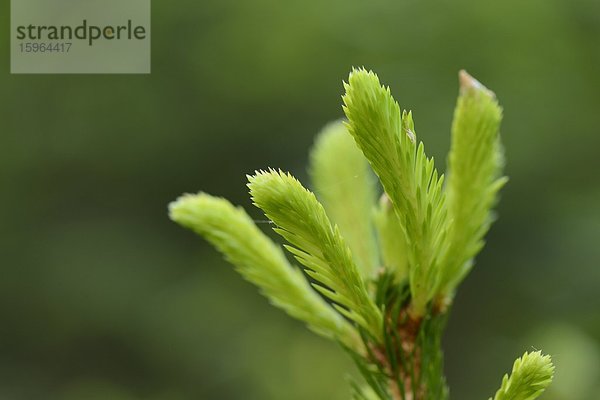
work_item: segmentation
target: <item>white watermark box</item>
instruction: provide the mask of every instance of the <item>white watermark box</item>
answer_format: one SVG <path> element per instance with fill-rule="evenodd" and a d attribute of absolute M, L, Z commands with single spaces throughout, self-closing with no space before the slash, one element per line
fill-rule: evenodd
<path fill-rule="evenodd" d="M 151 9 L 150 0 L 11 0 L 11 73 L 17 74 L 56 73 L 78 73 L 85 74 L 102 73 L 147 74 L 151 69 Z"/>

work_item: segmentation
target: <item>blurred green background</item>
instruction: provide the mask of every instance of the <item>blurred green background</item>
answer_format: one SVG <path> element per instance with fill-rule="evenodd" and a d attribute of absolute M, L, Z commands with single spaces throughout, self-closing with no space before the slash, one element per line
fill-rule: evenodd
<path fill-rule="evenodd" d="M 153 3 L 151 76 L 9 75 L 7 58 L 0 65 L 0 399 L 347 399 L 346 371 L 353 370 L 347 357 L 334 345 L 315 336 L 271 306 L 232 271 L 206 243 L 167 220 L 166 204 L 183 192 L 205 191 L 227 197 L 261 220 L 260 212 L 251 206 L 245 188 L 245 173 L 271 166 L 290 171 L 306 182 L 307 152 L 317 131 L 326 123 L 341 116 L 342 81 L 354 65 L 375 69 L 404 108 L 413 109 L 418 133 L 443 170 L 457 88 L 457 71 L 463 67 L 496 92 L 506 112 L 502 130 L 510 181 L 502 195 L 498 219 L 474 270 L 460 289 L 445 339 L 447 373 L 453 399 L 485 399 L 494 392 L 514 359 L 526 350 L 541 349 L 552 354 L 558 367 L 555 383 L 543 399 L 594 399 L 600 392 L 600 187 L 598 178 L 600 133 L 600 3 L 596 0 L 422 1 L 206 0 Z M 9 57 L 7 27 L 0 36 L 3 57 Z M 3 27 L 9 26 L 8 1 L 4 0 L 0 20 Z"/>

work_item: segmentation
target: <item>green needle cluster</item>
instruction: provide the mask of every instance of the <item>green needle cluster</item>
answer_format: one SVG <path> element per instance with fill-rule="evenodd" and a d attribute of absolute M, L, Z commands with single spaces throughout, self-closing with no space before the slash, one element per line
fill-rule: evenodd
<path fill-rule="evenodd" d="M 506 375 L 503 378 L 501 387 L 492 400 L 531 400 L 535 399 L 549 386 L 553 379 L 554 369 L 550 356 L 546 355 L 542 355 L 540 351 L 530 353 L 526 353 L 515 361 L 510 376 Z"/>
<path fill-rule="evenodd" d="M 225 199 L 211 196 L 205 193 L 194 195 L 184 195 L 170 205 L 170 218 L 203 236 L 223 254 L 227 260 L 233 264 L 244 278 L 256 285 L 267 298 L 276 306 L 286 311 L 289 315 L 305 322 L 310 329 L 323 336 L 337 340 L 346 346 L 360 350 L 361 344 L 355 329 L 312 289 L 309 283 L 300 270 L 290 265 L 281 248 L 261 232 L 243 209 L 235 207 Z"/>
<path fill-rule="evenodd" d="M 434 160 L 426 155 L 423 143 L 419 141 L 411 112 L 402 109 L 374 72 L 355 68 L 344 85 L 343 108 L 346 120 L 331 123 L 319 134 L 310 156 L 309 172 L 314 193 L 288 173 L 273 169 L 257 171 L 248 177 L 248 186 L 253 203 L 262 210 L 284 242 L 283 246 L 300 267 L 290 264 L 281 247 L 266 236 L 245 212 L 223 199 L 203 193 L 183 196 L 169 206 L 171 219 L 203 236 L 276 306 L 305 323 L 314 332 L 340 343 L 353 359 L 364 377 L 365 385 L 353 383 L 354 399 L 411 400 L 443 400 L 449 396 L 443 373 L 442 334 L 455 291 L 472 267 L 494 218 L 493 208 L 506 178 L 502 176 L 503 154 L 499 133 L 502 111 L 494 94 L 465 72 L 460 73 L 460 90 L 452 125 L 452 138 L 445 178 L 436 168 Z M 529 352 L 516 361 L 510 376 L 505 376 L 494 400 L 534 400 L 552 381 L 553 367 L 549 356 Z"/>

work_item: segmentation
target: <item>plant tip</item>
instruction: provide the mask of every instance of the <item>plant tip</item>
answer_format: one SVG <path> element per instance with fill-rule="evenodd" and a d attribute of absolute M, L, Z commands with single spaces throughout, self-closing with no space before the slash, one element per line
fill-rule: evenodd
<path fill-rule="evenodd" d="M 480 82 L 472 76 L 465 70 L 461 69 L 459 72 L 459 76 L 460 92 L 464 93 L 467 91 L 472 89 L 476 91 L 482 91 L 488 94 L 493 97 L 495 97 L 495 95 L 492 91 L 488 89 Z"/>

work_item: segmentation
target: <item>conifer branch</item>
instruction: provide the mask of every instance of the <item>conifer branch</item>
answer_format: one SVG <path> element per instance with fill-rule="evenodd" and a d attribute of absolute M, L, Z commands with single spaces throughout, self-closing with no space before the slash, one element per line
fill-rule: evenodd
<path fill-rule="evenodd" d="M 539 397 L 550 384 L 553 380 L 554 368 L 550 356 L 546 355 L 542 355 L 540 351 L 530 353 L 526 353 L 515 361 L 510 376 L 507 373 L 503 378 L 501 386 L 494 396 L 493 400 L 533 400 Z"/>
<path fill-rule="evenodd" d="M 507 179 L 501 176 L 503 161 L 503 154 L 499 136 L 499 127 L 502 116 L 502 111 L 493 93 L 464 71 L 460 71 L 460 92 L 454 115 L 451 147 L 448 159 L 447 199 L 449 215 L 452 223 L 448 237 L 450 242 L 448 251 L 445 255 L 441 281 L 441 291 L 443 295 L 451 295 L 455 288 L 469 271 L 473 264 L 473 258 L 480 251 L 484 244 L 483 238 L 493 221 L 492 208 L 496 202 L 497 194 Z"/>
<path fill-rule="evenodd" d="M 183 226 L 191 229 L 202 236 L 219 250 L 244 278 L 256 285 L 272 304 L 282 309 L 290 315 L 306 323 L 310 329 L 322 336 L 340 341 L 345 346 L 359 353 L 363 352 L 360 339 L 355 329 L 326 303 L 312 288 L 299 269 L 290 266 L 280 247 L 276 245 L 263 233 L 258 228 L 242 208 L 236 208 L 226 200 L 203 193 L 184 195 L 169 205 L 170 218 Z"/>
<path fill-rule="evenodd" d="M 276 231 L 292 245 L 286 247 L 306 269 L 307 274 L 317 282 L 313 285 L 319 292 L 334 302 L 334 306 L 342 315 L 355 322 L 367 332 L 379 343 L 382 339 L 382 314 L 370 297 L 356 264 L 337 227 L 331 225 L 323 207 L 317 200 L 314 194 L 306 189 L 293 177 L 280 171 L 269 170 L 269 172 L 259 171 L 253 176 L 248 176 L 251 197 L 255 204 L 264 211 L 266 216 L 276 224 Z"/>
<path fill-rule="evenodd" d="M 352 383 L 355 400 L 447 400 L 448 390 L 443 372 L 442 337 L 454 291 L 470 269 L 493 219 L 492 211 L 499 190 L 506 181 L 502 176 L 502 150 L 498 134 L 501 110 L 493 94 L 465 72 L 460 73 L 461 88 L 452 126 L 452 144 L 448 160 L 449 178 L 445 189 L 432 160 L 426 157 L 423 144 L 417 140 L 411 114 L 402 110 L 374 73 L 360 68 L 350 74 L 343 100 L 348 121 L 345 129 L 339 121 L 326 127 L 317 141 L 311 155 L 310 173 L 323 205 L 291 175 L 276 170 L 260 171 L 248 177 L 250 193 L 254 202 L 276 226 L 275 230 L 290 244 L 284 246 L 303 266 L 312 286 L 301 271 L 290 266 L 282 250 L 263 234 L 244 211 L 223 199 L 203 194 L 185 195 L 170 205 L 170 218 L 204 236 L 226 257 L 247 280 L 255 284 L 272 303 L 303 322 L 320 335 L 337 340 L 350 354 L 367 386 Z M 554 368 L 549 357 L 535 352 L 525 354 L 515 361 L 511 375 L 505 375 L 493 400 L 535 400 L 552 381 Z M 366 160 L 379 179 L 385 191 L 377 205 L 374 185 Z"/>
<path fill-rule="evenodd" d="M 423 143 L 417 141 L 411 113 L 405 111 L 401 113 L 399 106 L 390 93 L 390 89 L 381 85 L 375 73 L 361 69 L 351 71 L 348 82 L 344 86 L 347 92 L 343 97 L 344 111 L 348 119 L 348 128 L 379 178 L 401 222 L 408 243 L 410 268 L 409 273 L 412 298 L 411 310 L 414 316 L 422 316 L 429 301 L 435 296 L 440 276 L 438 258 L 444 251 L 447 224 L 445 202 L 445 195 L 442 189 L 444 177 L 440 176 L 434 166 L 434 160 L 426 157 Z"/>

